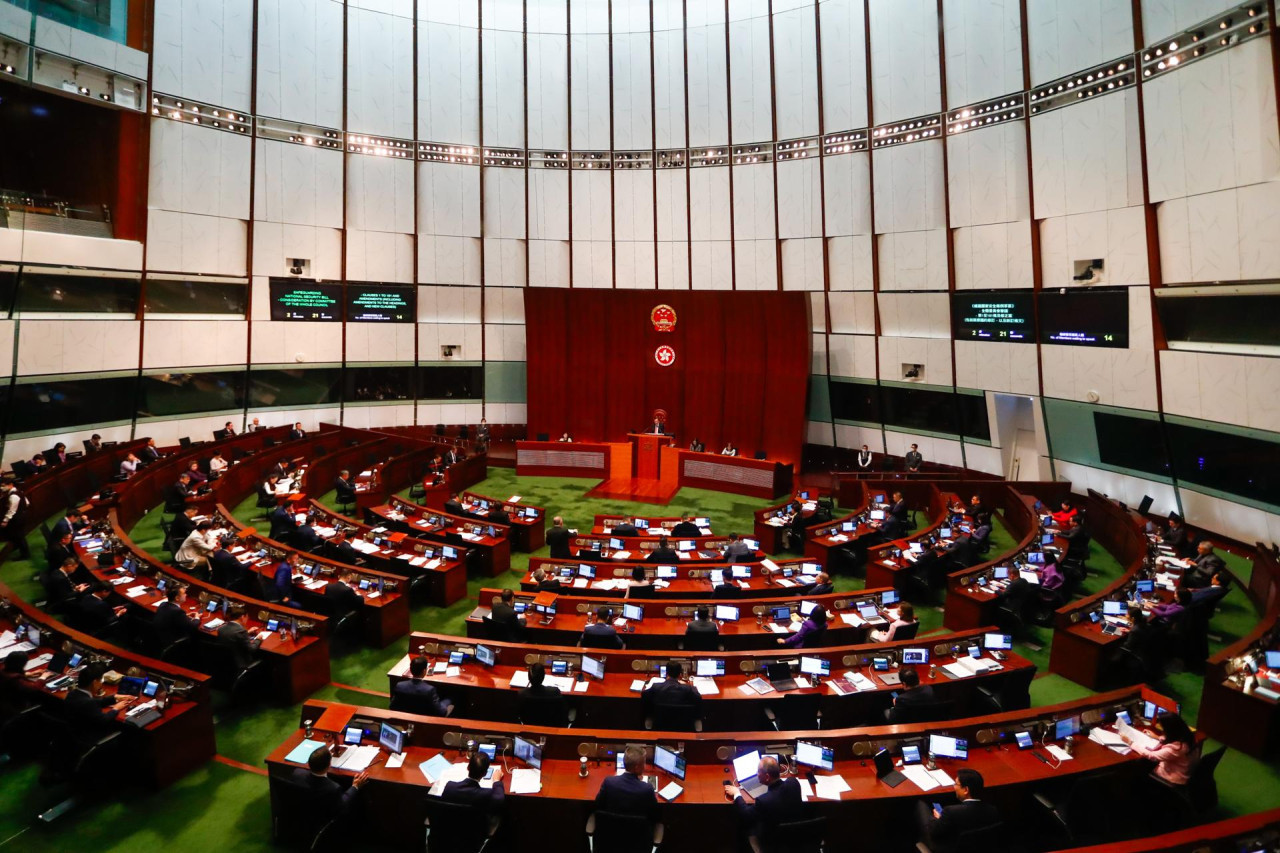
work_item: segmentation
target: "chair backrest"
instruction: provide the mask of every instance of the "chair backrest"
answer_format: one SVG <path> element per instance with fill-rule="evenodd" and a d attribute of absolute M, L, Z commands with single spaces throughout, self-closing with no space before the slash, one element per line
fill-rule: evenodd
<path fill-rule="evenodd" d="M 698 632 L 699 633 L 686 634 L 683 641 L 684 650 L 689 651 L 718 651 L 720 639 L 718 633 L 704 632 Z"/>
<path fill-rule="evenodd" d="M 621 853 L 647 853 L 652 849 L 653 827 L 645 816 L 627 815 L 597 809 L 595 816 L 594 847 L 603 853 L 617 851 Z"/>
<path fill-rule="evenodd" d="M 584 632 L 582 636 L 582 646 L 590 648 L 617 649 L 617 642 L 612 636 L 596 634 Z"/>
<path fill-rule="evenodd" d="M 568 723 L 568 702 L 562 694 L 538 695 L 521 693 L 518 698 L 518 714 L 520 722 L 524 725 L 531 725 L 555 727 L 565 727 Z"/>
<path fill-rule="evenodd" d="M 931 722 L 950 719 L 954 712 L 954 701 L 947 700 L 930 703 L 897 705 L 893 706 L 892 723 L 897 724 Z"/>
<path fill-rule="evenodd" d="M 810 632 L 804 639 L 802 643 L 802 648 L 819 648 L 825 646 L 827 642 L 827 635 L 828 631 L 827 627 L 823 627 Z"/>
<path fill-rule="evenodd" d="M 763 460 L 767 459 L 767 452 L 764 450 L 758 450 L 753 457 L 757 460 Z"/>
<path fill-rule="evenodd" d="M 894 633 L 894 640 L 905 640 L 914 639 L 918 633 L 920 625 L 919 620 L 909 624 L 899 626 Z"/>
<path fill-rule="evenodd" d="M 691 732 L 695 730 L 697 721 L 701 718 L 700 709 L 693 705 L 677 705 L 661 703 L 654 703 L 652 707 L 653 725 L 655 730 Z"/>
<path fill-rule="evenodd" d="M 1202 813 L 1215 806 L 1219 800 L 1214 776 L 1216 768 L 1226 752 L 1227 747 L 1223 746 L 1212 752 L 1199 758 L 1192 769 L 1188 783 L 1188 793 L 1195 808 Z"/>
<path fill-rule="evenodd" d="M 987 826 L 960 833 L 951 848 L 955 853 L 1004 853 L 1009 850 L 1009 841 L 1004 824 L 998 822 Z"/>
<path fill-rule="evenodd" d="M 487 835 L 487 817 L 483 812 L 469 805 L 448 802 L 436 796 L 428 796 L 424 798 L 425 809 L 430 826 L 427 849 L 428 853 L 473 853 L 481 847 Z"/>
<path fill-rule="evenodd" d="M 799 821 L 780 823 L 761 837 L 761 846 L 766 853 L 814 853 L 822 849 L 826 828 L 826 817 L 818 817 Z"/>
<path fill-rule="evenodd" d="M 317 808 L 316 798 L 309 788 L 298 784 L 286 777 L 275 777 L 271 785 L 271 807 L 273 819 L 273 838 L 278 842 L 309 846 L 333 817 L 333 813 L 326 809 Z"/>

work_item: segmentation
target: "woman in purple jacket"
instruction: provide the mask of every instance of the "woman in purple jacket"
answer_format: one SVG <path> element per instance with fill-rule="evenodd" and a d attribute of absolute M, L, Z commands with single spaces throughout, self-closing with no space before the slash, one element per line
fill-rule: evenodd
<path fill-rule="evenodd" d="M 819 634 L 827 628 L 827 613 L 821 605 L 816 605 L 797 631 L 788 638 L 780 638 L 777 642 L 781 645 L 803 648 L 808 647 L 807 638 L 813 638 L 813 634 Z M 793 620 L 799 617 L 793 614 Z"/>

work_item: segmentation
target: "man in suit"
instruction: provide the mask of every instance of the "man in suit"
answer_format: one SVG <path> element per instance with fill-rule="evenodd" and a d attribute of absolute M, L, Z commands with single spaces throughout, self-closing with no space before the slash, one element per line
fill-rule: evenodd
<path fill-rule="evenodd" d="M 665 424 L 659 419 L 655 418 L 650 428 L 650 433 L 660 435 L 665 435 Z"/>
<path fill-rule="evenodd" d="M 658 547 L 651 552 L 647 558 L 646 562 L 657 563 L 664 563 L 675 562 L 679 559 L 676 551 L 671 548 L 668 537 L 664 536 L 659 539 Z"/>
<path fill-rule="evenodd" d="M 169 541 L 172 547 L 176 550 L 197 527 L 196 517 L 198 513 L 197 507 L 193 505 L 187 505 L 182 512 L 176 516 L 170 525 L 169 534 Z"/>
<path fill-rule="evenodd" d="M 868 446 L 864 444 L 858 453 L 856 459 L 857 464 L 859 469 L 864 470 L 870 470 L 873 459 L 873 455 Z"/>
<path fill-rule="evenodd" d="M 21 558 L 27 560 L 31 558 L 29 546 L 26 540 L 24 525 L 24 519 L 29 501 L 16 487 L 12 482 L 0 483 L 0 540 L 9 542 Z"/>
<path fill-rule="evenodd" d="M 157 446 L 154 438 L 149 438 L 140 452 L 140 459 L 145 464 L 149 464 L 163 457 Z"/>
<path fill-rule="evenodd" d="M 77 675 L 77 686 L 67 694 L 64 706 L 69 715 L 75 719 L 91 726 L 100 726 L 114 718 L 119 709 L 128 704 L 130 697 L 126 696 L 112 697 L 102 695 L 106 664 L 94 662 L 85 666 Z"/>
<path fill-rule="evenodd" d="M 349 572 L 344 572 L 341 576 L 330 581 L 325 587 L 323 594 L 325 599 L 330 605 L 335 616 L 340 616 L 354 611 L 362 605 L 363 599 L 354 587 L 357 583 L 356 576 Z"/>
<path fill-rule="evenodd" d="M 289 432 L 288 437 L 291 440 L 299 440 L 305 437 L 306 434 L 301 422 L 296 422 L 293 429 Z"/>
<path fill-rule="evenodd" d="M 990 524 L 992 512 L 989 507 L 985 505 L 980 496 L 976 494 L 972 496 L 967 512 L 975 521 L 979 525 Z"/>
<path fill-rule="evenodd" d="M 918 450 L 918 445 L 914 443 L 910 445 L 910 449 L 905 455 L 904 460 L 908 471 L 916 472 L 920 470 L 923 460 L 922 454 Z"/>
<path fill-rule="evenodd" d="M 289 472 L 289 466 L 287 460 L 281 460 L 274 464 L 267 475 L 269 479 L 274 477 L 278 483 L 288 478 Z"/>
<path fill-rule="evenodd" d="M 119 619 L 127 611 L 124 605 L 113 607 L 107 603 L 106 599 L 110 593 L 111 587 L 101 581 L 93 581 L 77 600 L 75 606 L 77 626 L 82 631 L 100 637 L 106 636 L 117 627 Z"/>
<path fill-rule="evenodd" d="M 424 714 L 430 716 L 447 716 L 452 713 L 454 707 L 452 703 L 440 697 L 435 687 L 424 679 L 429 665 L 428 658 L 417 654 L 410 662 L 410 677 L 397 683 L 392 691 L 391 709 L 400 712 Z"/>
<path fill-rule="evenodd" d="M 256 649 L 261 645 L 261 639 L 257 637 L 258 628 L 247 628 L 248 618 L 248 607 L 241 603 L 233 603 L 228 613 L 228 620 L 217 629 L 216 639 L 219 644 L 230 649 L 237 670 L 242 671 L 252 663 Z"/>
<path fill-rule="evenodd" d="M 567 721 L 569 714 L 568 706 L 559 687 L 545 684 L 545 666 L 538 661 L 528 666 L 529 685 L 520 689 L 517 698 L 519 719 L 527 724 L 538 725 L 554 725 L 561 726 Z M 557 722 L 552 722 L 551 717 L 557 718 Z"/>
<path fill-rule="evenodd" d="M 507 641 L 518 642 L 524 633 L 524 623 L 514 608 L 514 592 L 510 589 L 503 589 L 500 594 L 500 600 L 492 605 L 489 618 L 490 625 L 497 638 Z"/>
<path fill-rule="evenodd" d="M 1213 544 L 1206 539 L 1202 539 L 1197 545 L 1197 553 L 1190 568 L 1183 575 L 1181 585 L 1188 588 L 1197 589 L 1208 586 L 1213 576 L 1225 570 L 1225 563 L 1214 551 Z"/>
<path fill-rule="evenodd" d="M 73 534 L 68 531 L 52 541 L 46 551 L 45 555 L 48 569 L 52 571 L 61 566 L 66 559 L 74 556 L 74 549 L 72 545 Z"/>
<path fill-rule="evenodd" d="M 357 565 L 361 564 L 358 553 L 348 541 L 346 531 L 338 529 L 329 540 L 325 548 L 326 556 L 336 561 L 352 565 Z"/>
<path fill-rule="evenodd" d="M 695 609 L 694 619 L 686 625 L 686 636 L 693 635 L 718 635 L 718 626 L 711 618 L 711 609 L 706 606 L 700 606 Z"/>
<path fill-rule="evenodd" d="M 681 681 L 684 666 L 678 661 L 673 660 L 668 662 L 664 680 L 644 690 L 642 696 L 646 709 L 651 710 L 658 706 L 673 707 L 690 707 L 695 709 L 694 715 L 701 718 L 702 696 L 694 685 Z"/>
<path fill-rule="evenodd" d="M 906 534 L 908 527 L 908 508 L 901 492 L 895 491 L 892 496 L 893 502 L 881 526 L 881 535 L 885 541 L 896 539 Z"/>
<path fill-rule="evenodd" d="M 166 600 L 160 603 L 156 610 L 153 625 L 161 645 L 167 647 L 173 643 L 188 637 L 197 637 L 199 628 L 187 614 L 183 606 L 187 597 L 187 589 L 185 585 L 173 583 L 166 588 L 165 594 Z"/>
<path fill-rule="evenodd" d="M 810 596 L 825 595 L 834 592 L 834 587 L 827 572 L 821 571 L 815 577 L 815 581 L 808 590 L 806 594 Z"/>
<path fill-rule="evenodd" d="M 88 523 L 87 517 L 82 513 L 77 510 L 70 510 L 65 517 L 57 522 L 52 529 L 52 537 L 56 540 L 61 539 L 65 534 L 70 533 L 74 535 L 79 533 Z"/>
<path fill-rule="evenodd" d="M 1000 813 L 990 804 L 982 802 L 980 798 L 984 789 L 984 779 L 978 771 L 966 768 L 956 771 L 954 790 L 958 803 L 939 809 L 924 805 L 926 800 L 920 800 L 918 804 L 923 815 L 922 829 L 928 844 L 935 853 L 952 853 L 965 849 L 961 845 L 961 837 L 964 833 L 985 828 L 1000 823 Z"/>
<path fill-rule="evenodd" d="M 460 781 L 451 781 L 446 784 L 441 794 L 441 799 L 448 802 L 471 806 L 479 812 L 488 816 L 491 822 L 498 819 L 504 806 L 505 794 L 501 779 L 503 772 L 501 767 L 495 768 L 492 777 L 492 786 L 486 789 L 479 784 L 485 778 L 490 768 L 490 759 L 485 753 L 478 751 L 468 761 L 467 778 Z"/>
<path fill-rule="evenodd" d="M 224 424 L 223 433 L 223 437 L 227 438 L 235 436 L 236 432 L 231 421 L 229 421 Z"/>
<path fill-rule="evenodd" d="M 56 612 L 73 604 L 77 597 L 88 588 L 88 584 L 76 581 L 74 576 L 80 569 L 79 560 L 74 556 L 67 556 L 56 566 L 40 577 L 47 596 L 46 608 Z"/>
<path fill-rule="evenodd" d="M 1189 556 L 1188 552 L 1190 548 L 1188 534 L 1182 519 L 1176 515 L 1170 515 L 1168 525 L 1161 538 L 1164 544 L 1174 551 L 1176 556 L 1185 558 Z"/>
<path fill-rule="evenodd" d="M 545 534 L 545 541 L 550 550 L 550 559 L 567 559 L 571 556 L 570 551 L 570 535 L 564 524 L 563 517 L 557 516 L 553 518 L 553 527 Z"/>
<path fill-rule="evenodd" d="M 595 621 L 586 625 L 578 643 L 579 646 L 593 648 L 616 649 L 620 650 L 625 648 L 624 644 L 611 623 L 612 615 L 611 609 L 605 605 L 597 608 Z"/>
<path fill-rule="evenodd" d="M 1212 574 L 1208 585 L 1192 590 L 1191 602 L 1193 607 L 1198 607 L 1202 605 L 1211 614 L 1212 608 L 1229 592 L 1230 582 L 1230 577 L 1224 570 Z"/>
<path fill-rule="evenodd" d="M 601 784 L 594 803 L 595 810 L 626 816 L 642 817 L 654 825 L 654 844 L 658 843 L 662 837 L 661 825 L 657 823 L 659 814 L 656 794 L 653 788 L 642 779 L 646 758 L 646 750 L 640 746 L 633 745 L 626 747 L 623 758 L 624 773 L 606 777 Z M 595 814 L 589 818 L 586 830 L 589 836 L 595 833 Z"/>
<path fill-rule="evenodd" d="M 493 524 L 498 525 L 508 525 L 512 522 L 510 516 L 501 504 L 492 506 L 487 516 L 487 520 Z"/>
<path fill-rule="evenodd" d="M 309 518 L 295 529 L 289 538 L 289 542 L 294 548 L 311 553 L 324 544 L 324 542 L 311 524 Z"/>
<path fill-rule="evenodd" d="M 340 784 L 328 776 L 332 758 L 328 748 L 321 745 L 309 755 L 307 768 L 294 768 L 289 778 L 294 785 L 308 791 L 310 804 L 306 811 L 324 821 L 331 817 L 343 817 L 347 815 L 360 789 L 370 777 L 367 770 L 358 774 L 347 789 L 343 789 Z"/>
<path fill-rule="evenodd" d="M 164 511 L 177 514 L 181 513 L 186 505 L 186 498 L 192 493 L 190 476 L 184 472 L 178 477 L 177 481 L 166 490 L 165 497 Z"/>
<path fill-rule="evenodd" d="M 356 493 L 354 484 L 350 480 L 350 471 L 345 469 L 340 471 L 334 483 L 334 489 L 336 493 L 336 499 L 338 503 L 354 503 L 356 500 Z"/>
<path fill-rule="evenodd" d="M 294 596 L 293 583 L 293 576 L 297 570 L 297 555 L 294 551 L 284 555 L 274 569 L 268 592 L 268 599 L 281 604 L 292 605 Z"/>
<path fill-rule="evenodd" d="M 697 537 L 702 535 L 701 530 L 690 515 L 685 515 L 680 522 L 673 527 L 670 535 L 677 538 L 682 538 Z"/>
<path fill-rule="evenodd" d="M 466 511 L 457 493 L 453 493 L 449 499 L 444 502 L 443 508 L 446 513 L 456 516 L 467 516 Z"/>
<path fill-rule="evenodd" d="M 887 722 L 892 723 L 896 722 L 898 716 L 897 712 L 899 708 L 907 709 L 930 705 L 936 701 L 933 690 L 932 685 L 921 685 L 918 672 L 912 667 L 904 667 L 900 672 L 901 683 L 903 688 L 894 699 L 890 708 L 885 709 L 884 715 Z M 904 711 L 904 716 L 910 711 Z"/>
<path fill-rule="evenodd" d="M 288 542 L 297 528 L 296 517 L 289 506 L 282 504 L 274 509 L 267 515 L 270 523 L 269 538 L 278 542 Z"/>
<path fill-rule="evenodd" d="M 753 555 L 751 548 L 744 542 L 740 538 L 737 533 L 730 533 L 728 544 L 725 549 L 724 554 L 725 559 L 731 562 L 746 562 L 750 560 Z"/>
<path fill-rule="evenodd" d="M 692 452 L 705 452 L 705 444 L 699 439 L 695 438 L 690 444 L 689 449 Z"/>
<path fill-rule="evenodd" d="M 741 789 L 735 785 L 726 786 L 726 792 L 733 800 L 740 824 L 749 836 L 756 838 L 767 837 L 781 824 L 794 822 L 803 818 L 803 801 L 798 780 L 794 777 L 782 781 L 780 765 L 775 757 L 765 756 L 759 762 L 756 779 L 769 789 L 755 799 L 754 803 L 747 802 Z"/>
<path fill-rule="evenodd" d="M 240 587 L 251 569 L 250 565 L 240 562 L 228 551 L 227 546 L 232 540 L 228 537 L 221 540 L 217 549 L 210 555 L 209 560 L 212 581 L 215 585 L 225 587 Z"/>
<path fill-rule="evenodd" d="M 91 437 L 85 444 L 85 448 L 87 452 L 92 453 L 100 451 L 104 448 L 100 434 L 95 433 Z"/>
<path fill-rule="evenodd" d="M 623 519 L 620 523 L 612 527 L 610 532 L 613 537 L 634 537 L 639 535 L 639 531 L 631 521 Z"/>
<path fill-rule="evenodd" d="M 537 591 L 550 591 L 559 592 L 563 588 L 559 578 L 549 574 L 544 568 L 539 567 L 533 571 L 532 579 L 536 586 Z"/>

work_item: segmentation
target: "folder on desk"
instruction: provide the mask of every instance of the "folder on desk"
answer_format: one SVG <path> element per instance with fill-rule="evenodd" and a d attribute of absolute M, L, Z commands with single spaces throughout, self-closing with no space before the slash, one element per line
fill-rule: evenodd
<path fill-rule="evenodd" d="M 308 739 L 304 739 L 301 743 L 294 748 L 285 758 L 285 761 L 302 764 L 306 764 L 312 753 L 318 748 L 326 746 L 323 742 Z"/>

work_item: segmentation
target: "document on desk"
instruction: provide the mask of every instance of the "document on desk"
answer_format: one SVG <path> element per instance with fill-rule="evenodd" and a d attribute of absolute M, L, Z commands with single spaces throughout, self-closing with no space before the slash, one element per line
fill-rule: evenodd
<path fill-rule="evenodd" d="M 690 559 L 690 552 L 681 551 L 677 553 L 677 557 L 681 560 L 686 560 Z"/>
<path fill-rule="evenodd" d="M 389 670 L 389 675 L 401 677 L 406 676 L 409 672 L 409 668 L 411 660 L 411 655 L 405 655 Z"/>
<path fill-rule="evenodd" d="M 789 579 L 785 578 L 781 578 L 777 580 L 777 584 L 785 588 L 790 588 L 796 586 L 795 582 Z"/>
<path fill-rule="evenodd" d="M 563 692 L 569 692 L 573 690 L 574 684 L 574 680 L 567 676 L 562 676 L 546 675 L 544 678 L 544 685 L 552 687 L 556 687 Z"/>
<path fill-rule="evenodd" d="M 389 769 L 399 769 L 403 764 L 406 756 L 405 753 L 400 753 L 389 756 L 385 766 Z"/>
<path fill-rule="evenodd" d="M 589 581 L 586 577 L 579 577 L 574 580 L 572 586 L 576 589 L 580 589 L 587 588 Z"/>
<path fill-rule="evenodd" d="M 973 676 L 975 673 L 963 666 L 961 660 L 950 664 L 947 664 L 942 667 L 943 671 L 954 678 L 965 678 Z"/>
<path fill-rule="evenodd" d="M 379 746 L 368 746 L 348 747 L 341 757 L 334 760 L 332 765 L 336 768 L 347 770 L 358 773 L 367 769 L 377 757 L 379 753 Z"/>
<path fill-rule="evenodd" d="M 519 768 L 511 771 L 508 794 L 535 794 L 541 790 L 540 770 L 529 768 Z"/>
<path fill-rule="evenodd" d="M 851 681 L 858 691 L 870 691 L 878 689 L 875 683 L 869 678 L 861 673 L 854 673 L 850 671 L 845 673 L 846 678 Z"/>
<path fill-rule="evenodd" d="M 693 677 L 692 683 L 698 691 L 700 695 L 718 695 L 720 691 L 717 684 L 713 678 L 707 677 Z"/>
<path fill-rule="evenodd" d="M 842 793 L 852 789 L 840 774 L 832 776 L 817 776 L 814 788 L 815 795 L 820 798 L 832 800 L 840 800 Z"/>
<path fill-rule="evenodd" d="M 801 789 L 802 801 L 807 802 L 813 795 L 813 787 L 807 778 L 799 778 L 798 781 Z"/>
<path fill-rule="evenodd" d="M 1060 761 L 1065 761 L 1072 760 L 1073 756 L 1066 752 L 1067 751 L 1055 744 L 1050 744 L 1045 747 L 1052 756 Z"/>
<path fill-rule="evenodd" d="M 125 591 L 125 595 L 130 598 L 136 598 L 146 593 L 149 589 L 144 585 L 139 585 Z"/>
<path fill-rule="evenodd" d="M 515 672 L 508 683 L 511 688 L 521 688 L 529 686 L 529 677 L 528 670 L 522 669 Z"/>
<path fill-rule="evenodd" d="M 858 613 L 852 612 L 842 612 L 840 615 L 841 620 L 852 627 L 860 627 L 866 624 L 866 622 Z"/>
<path fill-rule="evenodd" d="M 572 692 L 577 693 L 583 693 L 587 692 L 589 686 L 589 682 L 585 680 L 575 683 L 572 689 Z"/>
<path fill-rule="evenodd" d="M 929 791 L 943 786 L 941 782 L 934 778 L 922 764 L 910 764 L 901 767 L 901 771 L 904 776 L 923 791 Z"/>
<path fill-rule="evenodd" d="M 523 497 L 519 495 L 512 495 L 508 500 L 509 503 L 519 503 Z"/>
<path fill-rule="evenodd" d="M 677 798 L 684 790 L 680 785 L 673 781 L 657 792 L 663 799 L 670 802 Z"/>
<path fill-rule="evenodd" d="M 325 746 L 323 742 L 308 739 L 304 739 L 301 743 L 292 750 L 285 758 L 286 761 L 301 764 L 306 764 L 311 754 L 318 748 Z"/>
<path fill-rule="evenodd" d="M 623 550 L 625 551 L 616 551 L 612 553 L 612 558 L 616 560 L 625 560 L 630 558 L 632 552 Z"/>
<path fill-rule="evenodd" d="M 1146 750 L 1153 750 L 1159 746 L 1159 742 L 1155 739 L 1145 733 L 1134 728 L 1122 720 L 1118 720 L 1116 727 L 1119 734 L 1127 738 L 1134 745 Z"/>
<path fill-rule="evenodd" d="M 629 690 L 632 692 L 642 692 L 645 688 L 646 682 L 641 679 L 635 679 L 630 683 Z"/>
<path fill-rule="evenodd" d="M 947 774 L 945 770 L 939 768 L 929 772 L 931 777 L 942 786 L 947 787 L 952 787 L 954 784 L 954 780 Z"/>
<path fill-rule="evenodd" d="M 784 634 L 788 633 L 788 626 L 774 622 L 771 622 L 766 624 L 768 628 L 772 633 L 779 634 Z"/>
<path fill-rule="evenodd" d="M 446 771 L 452 766 L 448 759 L 442 753 L 438 753 L 428 760 L 420 764 L 419 768 L 428 782 L 433 783 L 441 779 Z"/>
<path fill-rule="evenodd" d="M 1120 754 L 1125 755 L 1132 751 L 1126 742 L 1116 733 L 1099 727 L 1091 730 L 1089 734 L 1089 739 L 1101 745 L 1108 747 Z"/>
<path fill-rule="evenodd" d="M 461 672 L 461 666 L 448 666 L 445 671 L 446 677 L 451 678 L 460 676 Z"/>

